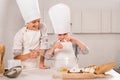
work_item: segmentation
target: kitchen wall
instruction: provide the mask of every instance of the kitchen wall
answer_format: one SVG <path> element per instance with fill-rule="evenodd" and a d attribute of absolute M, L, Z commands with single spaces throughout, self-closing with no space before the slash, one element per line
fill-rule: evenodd
<path fill-rule="evenodd" d="M 81 40 L 82 41 L 89 47 L 90 53 L 86 55 L 80 55 L 80 61 L 79 59 L 80 65 L 81 66 L 82 66 L 94 64 L 102 64 L 107 62 L 114 61 L 117 63 L 117 67 L 120 66 L 120 33 L 75 33 L 77 34 L 72 34 L 73 36 Z M 15 34 L 18 30 L 24 26 L 24 22 L 21 15 L 17 5 L 15 1 L 16 0 L 1 0 L 0 3 L 0 35 L 0 43 L 2 43 L 6 45 L 6 54 L 4 60 L 5 58 L 5 65 L 7 65 L 7 60 L 12 59 L 13 57 L 12 51 L 13 39 L 15 35 Z M 115 6 L 111 4 L 113 3 L 117 3 L 115 4 L 120 5 L 120 0 L 110 0 L 109 3 L 110 4 L 113 6 Z M 51 34 L 49 34 L 49 42 L 55 41 L 54 40 L 55 35 Z M 83 0 L 84 5 L 85 4 L 86 4 L 93 3 L 89 0 Z M 107 0 L 104 0 L 104 5 L 104 6 L 108 4 Z M 43 10 L 45 8 L 41 8 L 42 12 L 42 16 L 45 16 Z M 42 7 L 43 4 L 42 3 L 43 0 L 39 0 Z M 99 2 L 103 1 L 103 0 L 99 0 Z M 88 3 L 86 2 L 88 1 L 90 2 Z M 119 8 L 120 10 L 120 6 L 118 6 Z M 94 1 L 94 0 L 90 0 L 92 1 Z"/>

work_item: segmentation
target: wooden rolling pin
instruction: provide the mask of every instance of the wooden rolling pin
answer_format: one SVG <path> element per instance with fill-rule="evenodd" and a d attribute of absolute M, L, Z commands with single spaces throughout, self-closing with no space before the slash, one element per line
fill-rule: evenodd
<path fill-rule="evenodd" d="M 3 75 L 4 73 L 4 66 L 3 59 L 5 52 L 5 46 L 0 44 L 0 75 Z"/>
<path fill-rule="evenodd" d="M 96 67 L 95 72 L 95 74 L 103 74 L 108 71 L 114 68 L 116 64 L 114 63 L 116 62 L 109 62 L 111 63 L 104 64 Z"/>
<path fill-rule="evenodd" d="M 57 74 L 57 73 L 53 75 L 53 78 L 58 79 L 56 78 L 67 79 L 88 79 L 101 78 L 105 77 L 105 75 L 103 74 L 98 75 L 91 73 L 71 73 L 61 74 Z"/>

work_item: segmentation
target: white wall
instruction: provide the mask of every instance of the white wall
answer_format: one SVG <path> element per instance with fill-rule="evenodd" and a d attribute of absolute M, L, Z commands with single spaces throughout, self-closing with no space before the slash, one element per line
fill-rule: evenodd
<path fill-rule="evenodd" d="M 74 34 L 73 36 L 80 39 L 81 40 L 90 48 L 90 53 L 87 55 L 81 55 L 81 59 L 80 60 L 81 66 L 93 64 L 100 64 L 105 63 L 111 61 L 115 61 L 117 62 L 117 66 L 120 65 L 120 34 L 90 34 L 85 33 L 81 34 Z M 12 59 L 13 57 L 12 53 L 12 49 L 13 39 L 15 34 L 24 24 L 24 22 L 21 16 L 20 12 L 16 3 L 15 0 L 1 0 L 0 3 L 0 8 L 1 6 L 0 13 L 0 43 L 2 43 L 6 45 L 6 51 L 5 60 L 5 64 L 8 59 Z M 54 41 L 54 37 L 53 35 L 49 35 L 49 42 Z M 111 4 L 114 3 L 114 0 L 111 0 Z M 104 6 L 106 2 L 106 5 L 109 3 L 105 1 Z M 118 1 L 120 0 L 115 0 L 115 2 Z M 83 2 L 86 3 L 85 1 Z M 120 4 L 119 2 L 118 4 Z M 87 1 L 89 0 L 86 0 Z M 120 9 L 120 6 L 119 7 Z"/>
<path fill-rule="evenodd" d="M 0 3 L 0 8 L 1 6 L 0 13 L 0 25 L 1 23 L 0 28 L 0 43 L 4 44 L 6 45 L 6 49 L 5 62 L 5 64 L 7 60 L 12 58 L 13 57 L 12 52 L 12 50 L 13 38 L 15 34 L 18 30 L 19 29 L 21 28 L 23 24 L 23 20 L 21 16 L 16 3 L 15 0 L 1 0 Z"/>

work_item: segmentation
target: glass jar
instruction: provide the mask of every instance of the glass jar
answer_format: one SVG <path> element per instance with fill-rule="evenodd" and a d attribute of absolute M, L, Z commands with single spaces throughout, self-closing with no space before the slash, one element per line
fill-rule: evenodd
<path fill-rule="evenodd" d="M 77 63 L 77 59 L 75 58 L 64 58 L 62 59 L 55 59 L 54 62 L 54 67 L 56 70 L 61 72 L 65 72 L 74 67 Z"/>

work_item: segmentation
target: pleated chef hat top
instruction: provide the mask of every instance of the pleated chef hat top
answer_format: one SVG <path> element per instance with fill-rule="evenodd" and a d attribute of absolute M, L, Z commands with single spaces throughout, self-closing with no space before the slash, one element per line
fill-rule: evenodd
<path fill-rule="evenodd" d="M 70 32 L 70 11 L 69 7 L 64 4 L 60 4 L 62 3 L 56 5 L 51 8 L 50 7 L 49 14 L 52 24 L 55 34 L 62 34 Z"/>
<path fill-rule="evenodd" d="M 26 23 L 27 23 L 34 20 L 41 18 L 40 11 L 39 7 L 38 0 L 16 0 L 16 1 L 18 5 L 23 18 L 25 22 Z"/>

